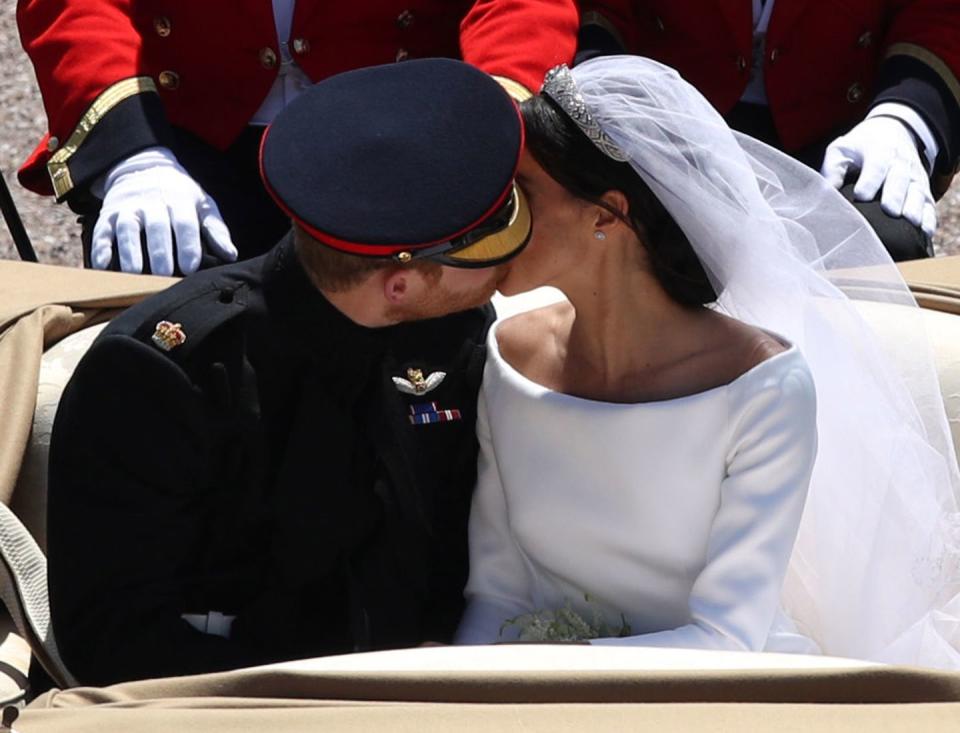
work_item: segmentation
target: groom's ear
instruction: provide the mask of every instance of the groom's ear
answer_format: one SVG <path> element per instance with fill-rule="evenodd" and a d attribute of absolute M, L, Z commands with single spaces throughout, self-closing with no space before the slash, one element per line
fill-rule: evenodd
<path fill-rule="evenodd" d="M 415 266 L 396 266 L 381 271 L 383 295 L 387 303 L 392 306 L 400 306 L 414 302 L 423 297 L 424 293 L 436 283 L 427 277 L 423 268 Z"/>
<path fill-rule="evenodd" d="M 400 267 L 388 269 L 382 273 L 382 284 L 383 294 L 386 302 L 393 306 L 402 305 L 410 298 L 413 290 L 412 276 L 416 270 Z"/>

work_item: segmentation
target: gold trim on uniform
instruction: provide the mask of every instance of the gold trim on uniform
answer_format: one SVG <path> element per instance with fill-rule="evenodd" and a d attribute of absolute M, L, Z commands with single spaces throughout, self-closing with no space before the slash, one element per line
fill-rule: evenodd
<path fill-rule="evenodd" d="M 580 27 L 582 28 L 588 25 L 597 25 L 612 36 L 622 49 L 626 48 L 623 38 L 613 23 L 608 18 L 598 11 L 589 11 L 582 14 Z M 662 25 L 662 21 L 658 18 L 660 30 L 663 30 Z"/>
<path fill-rule="evenodd" d="M 57 199 L 63 199 L 74 187 L 68 164 L 69 159 L 79 148 L 96 125 L 115 107 L 121 102 L 134 95 L 149 92 L 157 92 L 156 86 L 152 78 L 144 76 L 125 79 L 112 85 L 93 101 L 64 145 L 52 155 L 48 163 L 47 167 Z"/>
<path fill-rule="evenodd" d="M 947 64 L 935 54 L 923 47 L 912 43 L 896 43 L 889 48 L 886 55 L 887 58 L 898 55 L 910 56 L 922 62 L 933 70 L 944 82 L 956 101 L 960 105 L 960 81 Z"/>
<path fill-rule="evenodd" d="M 532 92 L 520 83 L 510 78 L 496 75 L 492 75 L 492 78 L 498 82 L 517 103 L 522 102 L 532 97 Z"/>

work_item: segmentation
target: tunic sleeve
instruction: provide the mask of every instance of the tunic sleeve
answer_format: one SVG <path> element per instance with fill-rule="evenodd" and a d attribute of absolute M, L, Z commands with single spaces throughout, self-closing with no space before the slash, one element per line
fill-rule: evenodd
<path fill-rule="evenodd" d="M 960 4 L 952 0 L 900 0 L 896 14 L 891 14 L 874 104 L 893 101 L 909 105 L 919 112 L 937 137 L 938 147 L 936 170 L 942 174 L 954 174 L 960 162 L 960 45 L 956 42 L 960 33 Z"/>
<path fill-rule="evenodd" d="M 504 85 L 517 99 L 539 90 L 546 72 L 556 64 L 572 62 L 577 41 L 578 13 L 574 0 L 477 0 L 461 23 L 460 37 L 463 60 L 473 64 L 492 75 L 508 81 Z M 521 85 L 524 90 L 512 90 L 515 84 Z"/>
<path fill-rule="evenodd" d="M 741 650 L 763 650 L 778 610 L 781 589 L 799 525 L 816 452 L 816 412 L 814 386 L 808 370 L 798 368 L 760 384 L 749 379 L 743 387 L 754 392 L 731 391 L 731 410 L 733 430 L 727 461 L 727 473 L 721 484 L 719 507 L 710 531 L 705 565 L 693 584 L 689 601 L 689 623 L 674 629 L 622 638 L 593 639 L 594 644 Z"/>
<path fill-rule="evenodd" d="M 481 391 L 478 407 L 477 434 L 480 448 L 478 468 L 478 484 L 474 494 L 469 524 L 470 576 L 465 592 L 467 607 L 456 634 L 454 643 L 463 644 L 491 643 L 502 639 L 501 628 L 505 620 L 533 611 L 529 598 L 530 579 L 522 553 L 511 532 L 508 519 L 508 508 L 494 451 L 484 397 Z"/>
<path fill-rule="evenodd" d="M 20 183 L 39 194 L 55 194 L 60 200 L 128 154 L 152 145 L 170 143 L 166 120 L 154 82 L 145 72 L 142 61 L 143 41 L 134 19 L 135 9 L 131 0 L 21 0 L 17 5 L 17 21 L 22 43 L 32 62 L 47 114 L 49 132 L 20 169 Z"/>

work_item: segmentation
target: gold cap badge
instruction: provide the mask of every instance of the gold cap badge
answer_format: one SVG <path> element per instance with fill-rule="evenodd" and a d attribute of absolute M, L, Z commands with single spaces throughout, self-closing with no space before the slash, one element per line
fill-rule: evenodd
<path fill-rule="evenodd" d="M 152 336 L 152 340 L 162 351 L 169 351 L 183 344 L 186 340 L 186 335 L 183 330 L 181 324 L 167 321 L 161 321 L 156 324 L 155 330 Z"/>

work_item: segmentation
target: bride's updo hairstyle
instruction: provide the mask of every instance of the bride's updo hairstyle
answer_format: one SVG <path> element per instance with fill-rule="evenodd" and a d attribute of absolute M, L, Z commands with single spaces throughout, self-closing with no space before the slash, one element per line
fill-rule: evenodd
<path fill-rule="evenodd" d="M 661 203 L 628 163 L 613 160 L 596 147 L 552 100 L 542 95 L 536 95 L 520 104 L 526 131 L 526 147 L 543 169 L 572 195 L 606 209 L 620 218 L 634 230 L 647 252 L 655 275 L 670 297 L 684 305 L 701 305 L 715 301 L 717 296 L 687 237 Z M 611 190 L 621 191 L 628 201 L 629 215 L 625 218 L 602 200 L 602 195 Z"/>

